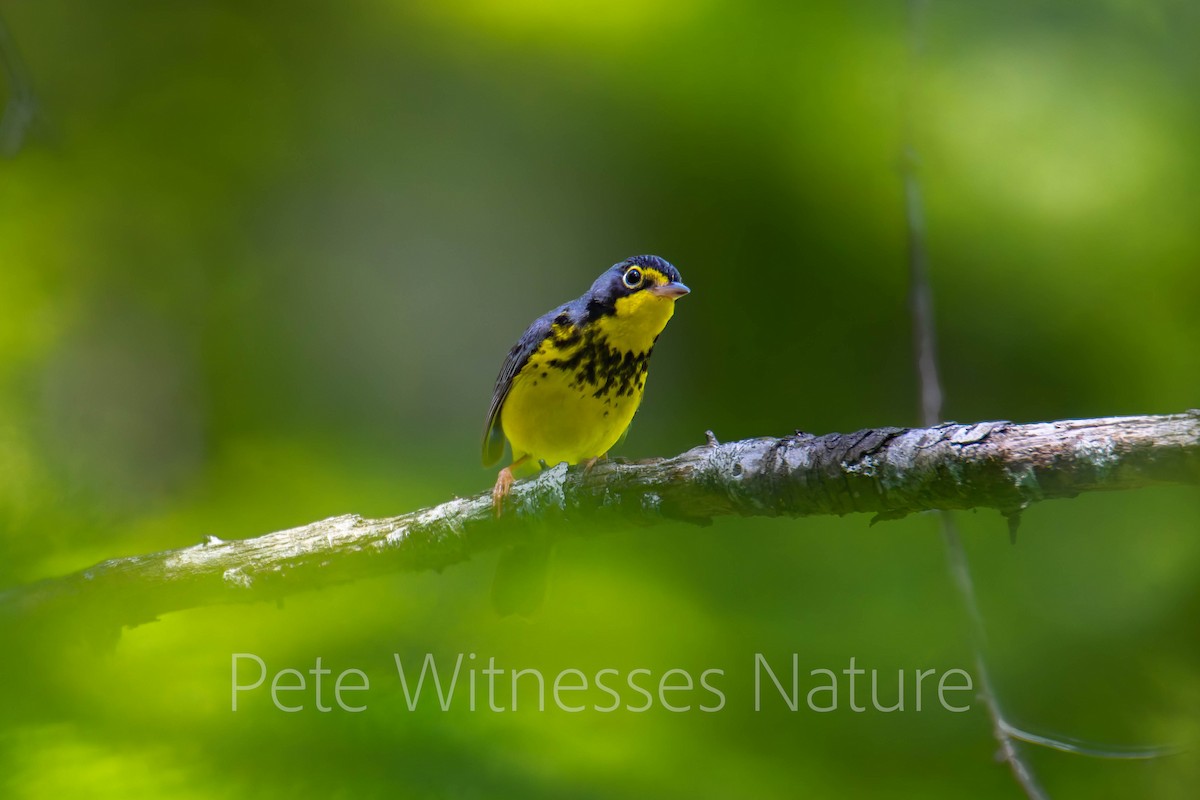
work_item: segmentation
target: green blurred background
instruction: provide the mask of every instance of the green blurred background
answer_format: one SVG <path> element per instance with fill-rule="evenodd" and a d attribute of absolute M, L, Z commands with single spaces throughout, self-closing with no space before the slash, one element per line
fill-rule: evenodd
<path fill-rule="evenodd" d="M 42 0 L 0 6 L 38 95 L 41 115 L 23 149 L 0 163 L 0 587 L 68 573 L 108 558 L 259 534 L 342 513 L 391 515 L 489 488 L 495 473 L 478 467 L 479 436 L 494 376 L 507 348 L 534 316 L 582 292 L 604 267 L 648 251 L 671 259 L 692 289 L 659 344 L 646 401 L 619 456 L 670 455 L 700 443 L 707 428 L 722 438 L 914 424 L 900 156 L 907 103 L 927 202 L 930 255 L 949 419 L 1036 419 L 1182 411 L 1200 405 L 1200 14 L 1188 1 L 929 3 L 918 81 L 909 85 L 903 3 L 602 2 L 85 3 Z M 778 701 L 753 711 L 753 654 L 810 668 L 946 669 L 973 666 L 964 613 L 947 572 L 936 516 L 875 525 L 856 518 L 718 521 L 713 527 L 665 526 L 570 539 L 557 549 L 547 607 L 533 621 L 496 617 L 487 602 L 494 554 L 436 574 L 398 575 L 256 605 L 175 612 L 99 648 L 58 630 L 6 645 L 0 672 L 0 794 L 13 797 L 1017 797 L 982 711 L 788 713 Z M 959 515 L 989 635 L 989 656 L 1002 702 L 1019 725 L 1103 744 L 1196 744 L 1200 737 L 1200 496 L 1194 488 L 1163 488 L 1046 504 L 1027 511 L 1016 547 L 995 512 Z M 391 654 L 416 662 L 428 651 L 440 660 L 471 651 L 509 668 L 725 671 L 726 707 L 718 713 L 417 710 L 405 710 Z M 260 691 L 230 710 L 230 657 L 255 652 L 271 669 L 360 668 L 372 678 L 366 713 L 280 713 Z M 1052 796 L 1186 796 L 1200 779 L 1195 752 L 1143 763 L 1095 760 L 1041 750 L 1028 757 Z"/>

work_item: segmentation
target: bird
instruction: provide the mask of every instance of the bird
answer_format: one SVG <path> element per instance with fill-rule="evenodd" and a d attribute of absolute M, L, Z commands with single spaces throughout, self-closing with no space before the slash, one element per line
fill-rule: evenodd
<path fill-rule="evenodd" d="M 657 255 L 627 257 L 603 272 L 583 295 L 538 317 L 508 352 L 496 380 L 486 418 L 482 448 L 483 466 L 493 466 L 503 458 L 506 439 L 512 451 L 512 462 L 500 470 L 491 494 L 494 512 L 499 517 L 518 472 L 533 472 L 545 465 L 582 463 L 586 472 L 624 437 L 643 398 L 650 356 L 659 337 L 674 312 L 675 301 L 691 292 L 674 266 Z M 493 606 L 502 614 L 531 615 L 541 605 L 545 590 L 550 547 L 536 544 L 510 548 L 501 554 L 492 588 Z"/>
<path fill-rule="evenodd" d="M 691 292 L 674 266 L 657 255 L 628 257 L 604 271 L 583 295 L 536 318 L 507 354 L 496 380 L 485 424 L 482 449 L 483 466 L 492 466 L 502 459 L 506 438 L 512 450 L 512 463 L 500 470 L 491 496 L 498 514 L 513 484 L 514 471 L 565 462 L 590 468 L 624 436 L 642 400 L 651 355 L 658 338 L 673 315 L 675 301 Z"/>

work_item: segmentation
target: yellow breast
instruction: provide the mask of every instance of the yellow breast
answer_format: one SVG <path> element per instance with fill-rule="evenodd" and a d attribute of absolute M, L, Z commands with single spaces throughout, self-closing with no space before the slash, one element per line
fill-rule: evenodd
<path fill-rule="evenodd" d="M 573 464 L 603 455 L 619 441 L 631 422 L 642 399 L 651 351 L 657 338 L 673 314 L 673 301 L 643 292 L 616 301 L 616 312 L 581 327 L 556 322 L 549 334 L 515 378 L 501 411 L 501 425 L 512 447 L 514 460 L 528 454 L 533 462 L 543 461 L 551 465 L 564 461 Z"/>

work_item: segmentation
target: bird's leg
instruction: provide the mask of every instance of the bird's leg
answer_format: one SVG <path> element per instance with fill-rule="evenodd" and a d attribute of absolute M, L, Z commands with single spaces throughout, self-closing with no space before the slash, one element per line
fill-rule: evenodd
<path fill-rule="evenodd" d="M 526 454 L 507 467 L 500 470 L 492 493 L 492 497 L 495 516 L 499 517 L 502 511 L 504 498 L 508 495 L 515 480 L 512 470 L 520 466 L 529 459 L 530 455 Z"/>
<path fill-rule="evenodd" d="M 607 459 L 607 452 L 600 455 L 587 459 L 582 462 L 583 466 L 583 473 L 585 477 L 587 476 L 598 462 L 603 459 Z"/>

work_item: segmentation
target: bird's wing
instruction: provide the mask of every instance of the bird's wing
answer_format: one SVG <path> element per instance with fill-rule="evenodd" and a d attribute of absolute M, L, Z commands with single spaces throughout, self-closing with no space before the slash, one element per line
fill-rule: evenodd
<path fill-rule="evenodd" d="M 500 419 L 501 410 L 516 376 L 528 362 L 531 355 L 536 352 L 541 343 L 550 333 L 555 318 L 565 306 L 550 312 L 534 321 L 508 353 L 496 381 L 485 425 L 482 448 L 482 459 L 484 466 L 491 466 L 502 459 L 505 439 Z"/>

